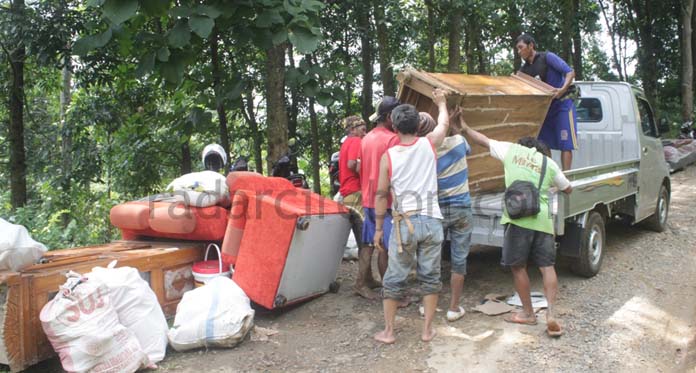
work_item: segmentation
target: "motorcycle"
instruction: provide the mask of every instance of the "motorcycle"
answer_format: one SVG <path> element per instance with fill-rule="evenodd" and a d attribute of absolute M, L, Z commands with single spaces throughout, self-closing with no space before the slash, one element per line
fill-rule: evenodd
<path fill-rule="evenodd" d="M 305 175 L 299 172 L 297 164 L 295 146 L 295 142 L 291 141 L 287 152 L 283 155 L 272 165 L 271 176 L 287 178 L 295 187 L 309 189 L 309 186 Z"/>
<path fill-rule="evenodd" d="M 693 121 L 687 121 L 682 123 L 680 127 L 680 133 L 678 136 L 679 139 L 696 139 L 696 125 L 695 127 Z"/>

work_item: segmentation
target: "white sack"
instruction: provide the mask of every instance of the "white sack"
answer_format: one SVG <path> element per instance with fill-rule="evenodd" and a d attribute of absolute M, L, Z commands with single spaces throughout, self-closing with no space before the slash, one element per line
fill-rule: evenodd
<path fill-rule="evenodd" d="M 12 224 L 0 218 L 0 270 L 7 270 L 18 271 L 24 267 L 36 263 L 43 255 L 47 250 L 46 246 L 32 239 L 24 226 Z"/>
<path fill-rule="evenodd" d="M 214 171 L 203 171 L 186 174 L 174 180 L 167 186 L 166 191 L 172 193 L 176 200 L 180 201 L 189 206 L 206 207 L 215 205 L 229 200 L 229 191 L 226 182 L 226 177 Z"/>

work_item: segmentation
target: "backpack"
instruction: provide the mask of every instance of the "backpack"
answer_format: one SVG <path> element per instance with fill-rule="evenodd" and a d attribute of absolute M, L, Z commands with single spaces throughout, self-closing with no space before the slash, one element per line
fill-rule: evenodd
<path fill-rule="evenodd" d="M 540 210 L 540 192 L 542 184 L 546 171 L 547 157 L 543 155 L 542 167 L 538 186 L 535 186 L 532 182 L 519 180 L 515 180 L 511 185 L 506 188 L 504 195 L 504 203 L 508 216 L 512 219 L 517 219 L 530 216 L 534 216 L 538 214 Z"/>
<path fill-rule="evenodd" d="M 534 63 L 530 64 L 526 62 L 524 64 L 520 69 L 520 71 L 526 74 L 536 78 L 538 76 L 540 80 L 546 83 L 546 79 L 548 68 L 547 60 L 548 56 L 546 51 L 536 53 L 539 55 L 538 59 L 535 59 Z M 579 93 L 577 87 L 572 83 L 560 99 L 564 99 L 568 98 L 575 99 L 579 97 Z"/>

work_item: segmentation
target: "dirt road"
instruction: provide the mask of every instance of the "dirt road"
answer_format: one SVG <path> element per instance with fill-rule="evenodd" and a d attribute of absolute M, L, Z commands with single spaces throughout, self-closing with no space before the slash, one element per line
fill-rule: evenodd
<path fill-rule="evenodd" d="M 492 317 L 470 311 L 488 293 L 512 293 L 512 278 L 499 267 L 499 248 L 475 248 L 470 256 L 463 303 L 468 312 L 464 319 L 447 324 L 441 311 L 437 316 L 438 337 L 430 344 L 419 342 L 419 331 L 422 323 L 415 304 L 400 311 L 397 318 L 397 343 L 386 347 L 373 341 L 372 336 L 383 325 L 381 303 L 367 301 L 352 294 L 351 287 L 357 263 L 343 262 L 339 276 L 343 284 L 340 291 L 281 312 L 257 312 L 256 325 L 279 331 L 266 342 L 246 340 L 235 349 L 176 353 L 171 351 L 159 371 L 195 372 L 262 371 L 363 371 L 404 372 L 408 371 L 481 372 L 577 372 L 581 371 L 646 372 L 696 371 L 696 230 L 692 227 L 696 218 L 696 166 L 672 176 L 672 199 L 668 230 L 660 234 L 614 222 L 607 228 L 608 242 L 601 273 L 591 279 L 579 278 L 562 266 L 558 269 L 560 288 L 558 310 L 566 329 L 565 336 L 553 340 L 546 336 L 543 317 L 537 326 L 521 326 L 505 323 L 500 316 Z M 541 291 L 539 271 L 531 271 L 532 289 Z M 449 288 L 446 280 L 439 308 L 446 309 Z M 39 366 L 41 371 L 54 370 L 57 363 Z"/>

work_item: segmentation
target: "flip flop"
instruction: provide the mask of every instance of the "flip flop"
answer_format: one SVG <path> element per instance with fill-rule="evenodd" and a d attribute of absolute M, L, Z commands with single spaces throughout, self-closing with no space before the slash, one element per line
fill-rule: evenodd
<path fill-rule="evenodd" d="M 536 325 L 537 323 L 536 317 L 534 320 L 532 320 L 524 319 L 518 316 L 521 314 L 518 311 L 517 313 L 513 313 L 508 315 L 504 317 L 504 321 L 511 323 L 513 323 L 525 325 Z"/>
<path fill-rule="evenodd" d="M 553 320 L 549 322 L 547 322 L 547 334 L 551 337 L 559 337 L 564 334 L 563 333 L 563 329 L 557 321 Z"/>

